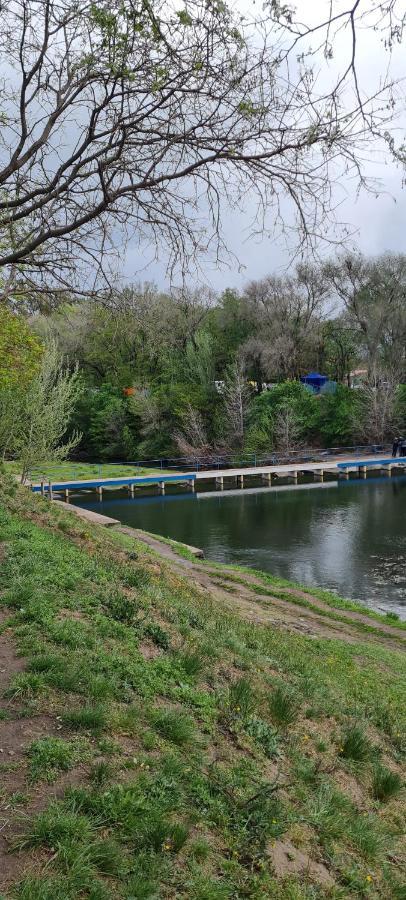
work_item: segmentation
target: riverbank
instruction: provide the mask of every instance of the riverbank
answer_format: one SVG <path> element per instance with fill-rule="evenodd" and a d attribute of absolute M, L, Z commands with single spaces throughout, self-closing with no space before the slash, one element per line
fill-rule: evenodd
<path fill-rule="evenodd" d="M 265 576 L 198 561 L 173 543 L 117 526 L 108 529 L 79 520 L 74 512 L 4 485 L 1 506 L 1 678 L 0 725 L 2 759 L 0 862 L 3 897 L 24 900 L 180 897 L 204 900 L 244 897 L 307 900 L 317 897 L 403 897 L 402 847 L 405 813 L 402 765 L 405 671 L 404 630 L 395 622 L 335 603 L 334 595 L 323 597 Z"/>

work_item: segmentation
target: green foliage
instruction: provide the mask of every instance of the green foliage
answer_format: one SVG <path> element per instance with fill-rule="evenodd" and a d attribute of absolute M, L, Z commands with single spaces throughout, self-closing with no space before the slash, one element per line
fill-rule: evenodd
<path fill-rule="evenodd" d="M 373 775 L 373 787 L 372 785 L 374 799 L 384 802 L 398 794 L 402 788 L 402 780 L 399 774 L 388 769 L 383 766 L 379 765 L 375 768 Z"/>
<path fill-rule="evenodd" d="M 94 706 L 87 706 L 64 713 L 63 718 L 64 723 L 72 729 L 89 731 L 93 734 L 98 734 L 106 727 L 107 721 L 107 716 L 104 707 L 96 705 Z"/>
<path fill-rule="evenodd" d="M 179 745 L 188 744 L 194 739 L 195 731 L 193 720 L 186 714 L 180 711 L 174 710 L 161 711 L 157 710 L 152 716 L 152 722 L 155 728 L 161 736 L 175 744 Z"/>
<path fill-rule="evenodd" d="M 283 686 L 277 686 L 270 695 L 268 702 L 272 720 L 278 725 L 282 727 L 290 725 L 295 719 L 297 711 L 297 701 L 290 690 Z"/>
<path fill-rule="evenodd" d="M 250 681 L 246 678 L 242 677 L 232 684 L 229 689 L 229 696 L 228 703 L 231 713 L 237 717 L 245 721 L 255 709 L 256 701 L 253 689 Z"/>
<path fill-rule="evenodd" d="M 279 751 L 279 740 L 276 731 L 270 727 L 268 723 L 262 719 L 257 717 L 251 717 L 247 722 L 245 726 L 245 730 L 256 742 L 262 749 L 265 755 L 269 758 L 273 758 L 277 756 Z"/>
<path fill-rule="evenodd" d="M 43 348 L 38 338 L 32 331 L 22 316 L 12 312 L 2 303 L 0 307 L 0 401 L 3 405 L 6 400 L 5 392 L 11 390 L 10 399 L 17 396 L 16 389 L 20 392 L 26 389 L 32 379 L 38 371 L 40 365 Z"/>
<path fill-rule="evenodd" d="M 75 758 L 75 748 L 73 744 L 62 739 L 53 737 L 48 737 L 33 741 L 30 745 L 27 752 L 30 759 L 29 767 L 31 781 L 37 781 L 43 779 L 49 781 L 53 781 L 59 771 L 66 771 L 73 766 Z"/>
<path fill-rule="evenodd" d="M 344 730 L 341 739 L 339 752 L 344 758 L 360 762 L 364 761 L 370 758 L 372 750 L 370 742 L 363 728 L 357 724 L 350 724 Z"/>

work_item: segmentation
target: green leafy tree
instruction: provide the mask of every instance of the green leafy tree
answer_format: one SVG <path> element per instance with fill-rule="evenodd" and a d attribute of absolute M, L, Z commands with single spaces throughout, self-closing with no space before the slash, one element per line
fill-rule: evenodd
<path fill-rule="evenodd" d="M 0 305 L 0 391 L 17 388 L 21 390 L 28 384 L 38 370 L 43 351 L 43 347 L 37 336 L 32 331 L 22 317 L 14 313 L 4 305 Z"/>
<path fill-rule="evenodd" d="M 16 395 L 14 409 L 14 424 L 7 436 L 2 431 L 3 453 L 7 453 L 18 459 L 21 465 L 21 482 L 25 481 L 31 468 L 40 464 L 65 459 L 78 443 L 80 439 L 79 433 L 70 431 L 70 422 L 82 388 L 79 373 L 77 368 L 72 371 L 66 369 L 55 346 L 51 344 L 46 348 L 40 369 L 30 382 L 27 387 Z"/>

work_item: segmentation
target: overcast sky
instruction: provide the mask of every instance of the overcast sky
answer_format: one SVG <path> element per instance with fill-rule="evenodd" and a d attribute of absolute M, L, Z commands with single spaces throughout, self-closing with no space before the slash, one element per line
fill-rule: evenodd
<path fill-rule="evenodd" d="M 348 244 L 367 254 L 378 254 L 386 251 L 406 252 L 406 202 L 405 171 L 395 165 L 387 155 L 371 154 L 364 166 L 365 174 L 379 180 L 380 190 L 378 196 L 364 191 L 357 195 L 356 183 L 341 179 L 335 190 L 335 202 L 339 204 L 338 219 L 349 224 L 354 232 Z M 200 257 L 200 280 L 220 291 L 229 285 L 241 290 L 251 278 L 259 278 L 271 272 L 283 273 L 293 266 L 294 239 L 289 243 L 273 234 L 260 238 L 250 236 L 249 227 L 255 212 L 255 203 L 248 198 L 244 211 L 223 208 L 223 233 L 229 250 L 237 259 L 228 266 L 216 266 L 207 254 Z M 359 74 L 365 93 L 376 86 L 388 66 L 389 56 L 381 40 L 372 29 L 359 31 L 357 49 Z M 161 252 L 159 260 L 154 259 L 154 252 L 147 248 L 142 252 L 131 243 L 126 250 L 124 273 L 128 281 L 143 280 L 154 281 L 162 289 L 168 286 L 165 253 Z M 405 39 L 402 47 L 395 47 L 392 56 L 391 69 L 395 78 L 406 78 Z M 296 0 L 296 7 L 306 21 L 316 8 L 318 14 L 329 6 L 329 0 L 320 0 L 313 4 L 306 0 Z M 335 43 L 335 59 L 330 68 L 343 63 L 349 51 L 348 35 L 342 35 Z M 399 115 L 394 124 L 399 144 L 404 138 L 406 118 L 399 105 Z M 247 13 L 253 8 L 252 0 L 238 0 L 236 7 Z M 325 255 L 335 251 L 327 245 L 320 245 L 320 254 Z M 290 209 L 287 203 L 284 209 L 287 222 L 291 221 Z M 336 233 L 333 229 L 329 236 L 333 241 Z M 327 73 L 320 86 L 327 84 Z M 335 0 L 337 9 L 343 0 Z M 364 7 L 369 4 L 372 0 L 364 0 Z M 406 83 L 402 90 L 406 93 Z"/>

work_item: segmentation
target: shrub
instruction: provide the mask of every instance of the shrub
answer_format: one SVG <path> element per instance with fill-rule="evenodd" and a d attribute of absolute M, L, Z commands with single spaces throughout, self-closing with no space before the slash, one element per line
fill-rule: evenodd
<path fill-rule="evenodd" d="M 382 802 L 384 802 L 398 793 L 402 787 L 402 781 L 399 775 L 382 766 L 377 766 L 374 771 L 373 780 L 373 794 L 374 798 Z"/>
<path fill-rule="evenodd" d="M 284 686 L 278 686 L 273 692 L 269 699 L 269 708 L 272 719 L 278 726 L 287 726 L 293 722 L 296 716 L 297 706 L 296 701 L 291 692 L 287 690 Z"/>
<path fill-rule="evenodd" d="M 340 754 L 342 757 L 356 761 L 364 761 L 370 757 L 372 748 L 363 728 L 355 724 L 348 726 L 343 733 L 340 746 Z"/>

